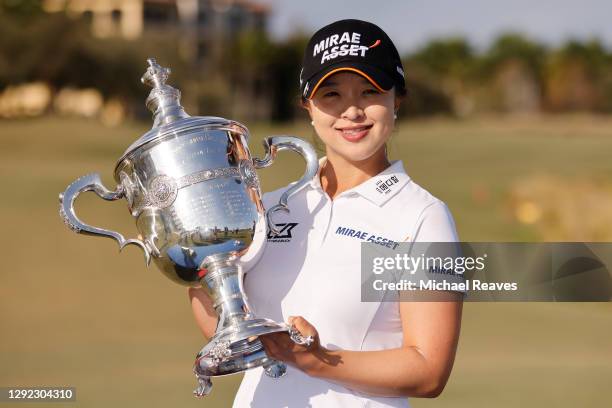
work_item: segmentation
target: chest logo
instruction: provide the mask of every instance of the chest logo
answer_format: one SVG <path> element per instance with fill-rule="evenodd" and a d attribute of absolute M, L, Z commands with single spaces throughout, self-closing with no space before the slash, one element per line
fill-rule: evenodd
<path fill-rule="evenodd" d="M 367 242 L 371 242 L 383 246 L 394 249 L 396 249 L 399 244 L 399 242 L 394 241 L 387 238 L 370 233 L 370 232 L 352 229 L 353 228 L 339 226 L 334 233 L 336 234 L 358 239 Z"/>
<path fill-rule="evenodd" d="M 279 230 L 278 234 L 274 234 L 273 231 L 268 231 L 267 238 L 267 242 L 289 242 L 292 237 L 292 231 L 299 223 L 282 223 L 280 224 L 274 224 Z"/>

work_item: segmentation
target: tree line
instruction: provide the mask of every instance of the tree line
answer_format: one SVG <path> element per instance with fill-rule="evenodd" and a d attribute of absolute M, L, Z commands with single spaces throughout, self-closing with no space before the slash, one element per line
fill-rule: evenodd
<path fill-rule="evenodd" d="M 148 90 L 138 81 L 144 71 L 146 57 L 156 56 L 163 65 L 172 66 L 173 74 L 170 82 L 181 89 L 192 112 L 228 116 L 242 105 L 241 114 L 247 119 L 293 120 L 303 114 L 298 105 L 298 76 L 302 54 L 308 38 L 308 33 L 298 33 L 283 41 L 273 41 L 263 32 L 245 32 L 228 39 L 222 54 L 213 61 L 188 59 L 181 55 L 179 43 L 183 40 L 179 33 L 147 34 L 137 40 L 97 39 L 91 36 L 87 22 L 60 14 L 47 14 L 39 11 L 29 2 L 3 1 L 0 11 L 0 91 L 10 85 L 42 80 L 55 89 L 66 87 L 98 89 L 104 97 L 121 98 L 134 116 L 147 115 L 142 106 Z M 462 117 L 485 112 L 521 113 L 586 111 L 604 113 L 612 112 L 612 53 L 596 39 L 586 41 L 570 40 L 558 47 L 550 47 L 518 33 L 506 33 L 495 39 L 487 49 L 478 51 L 463 37 L 434 39 L 412 53 L 403 56 L 409 99 L 403 105 L 401 114 L 410 116 L 446 114 Z"/>

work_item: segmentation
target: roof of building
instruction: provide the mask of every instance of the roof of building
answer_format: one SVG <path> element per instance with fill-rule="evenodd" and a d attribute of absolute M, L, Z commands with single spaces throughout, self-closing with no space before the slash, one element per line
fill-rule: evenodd
<path fill-rule="evenodd" d="M 236 5 L 242 7 L 247 10 L 253 13 L 260 14 L 270 14 L 271 7 L 265 4 L 250 0 L 210 0 L 210 1 L 217 10 L 222 10 L 222 9 L 231 7 L 232 5 Z M 143 0 L 144 3 L 167 4 L 176 4 L 179 0 Z"/>

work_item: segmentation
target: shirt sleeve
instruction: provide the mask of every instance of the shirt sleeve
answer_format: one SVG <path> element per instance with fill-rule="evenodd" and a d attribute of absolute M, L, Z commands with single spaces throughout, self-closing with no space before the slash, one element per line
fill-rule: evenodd
<path fill-rule="evenodd" d="M 413 242 L 427 243 L 446 242 L 458 242 L 458 239 L 454 220 L 446 204 L 438 200 L 424 209 L 416 225 Z M 465 296 L 467 294 L 465 277 L 461 274 L 452 273 L 452 275 L 442 274 L 428 270 L 421 271 L 420 279 L 434 281 L 443 281 L 448 290 L 461 293 Z M 455 252 L 455 247 L 449 248 L 448 246 L 432 244 L 430 256 L 442 256 L 449 255 L 456 256 L 461 253 Z"/>
<path fill-rule="evenodd" d="M 438 200 L 425 208 L 422 213 L 417 222 L 414 233 L 412 235 L 414 242 L 457 242 L 458 240 L 455 223 L 450 211 L 444 202 Z"/>

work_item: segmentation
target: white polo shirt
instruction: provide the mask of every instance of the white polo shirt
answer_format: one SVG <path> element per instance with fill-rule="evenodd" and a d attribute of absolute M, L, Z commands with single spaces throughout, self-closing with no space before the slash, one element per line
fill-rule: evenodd
<path fill-rule="evenodd" d="M 453 242 L 457 240 L 454 222 L 446 205 L 411 180 L 405 171 L 401 161 L 394 161 L 387 169 L 361 184 L 338 195 L 333 200 L 322 190 L 319 176 L 289 200 L 290 214 L 277 213 L 276 222 L 282 230 L 276 237 L 269 236 L 262 256 L 245 276 L 245 290 L 253 310 L 258 316 L 270 318 L 280 322 L 293 315 L 301 315 L 317 328 L 322 347 L 330 349 L 363 350 L 377 350 L 401 347 L 403 338 L 398 302 L 361 302 L 360 245 L 362 241 L 375 242 L 392 247 L 395 242 L 410 241 L 433 242 Z M 408 399 L 374 397 L 351 390 L 341 385 L 309 376 L 289 365 L 286 376 L 276 380 L 265 375 L 261 367 L 246 372 L 234 402 L 234 407 L 278 408 L 283 407 L 409 407 Z M 287 187 L 263 195 L 264 206 L 268 208 L 275 204 Z"/>

